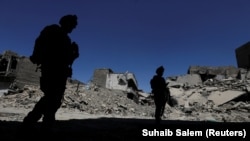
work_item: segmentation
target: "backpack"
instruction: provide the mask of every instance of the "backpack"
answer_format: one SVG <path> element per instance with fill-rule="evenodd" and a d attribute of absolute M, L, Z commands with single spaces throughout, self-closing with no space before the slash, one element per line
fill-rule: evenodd
<path fill-rule="evenodd" d="M 155 88 L 153 86 L 153 79 L 150 80 L 150 85 L 151 89 Z"/>
<path fill-rule="evenodd" d="M 159 82 L 158 83 L 159 79 L 156 75 L 150 80 L 150 85 L 152 90 L 158 89 L 157 88 L 157 86 Z"/>
<path fill-rule="evenodd" d="M 166 103 L 168 103 L 172 108 L 173 104 L 171 97 L 171 93 L 169 87 L 166 86 L 166 90 L 165 88 L 166 92 L 165 90 L 166 98 Z M 152 90 L 152 93 L 155 93 L 153 91 L 157 88 L 157 84 L 158 85 L 156 81 L 157 81 L 156 78 L 157 77 L 153 77 L 150 81 L 150 85 Z"/>
<path fill-rule="evenodd" d="M 43 60 L 44 60 L 46 56 L 45 52 L 47 45 L 44 45 L 49 42 L 48 39 L 49 38 L 54 35 L 53 34 L 53 33 L 58 32 L 59 28 L 59 26 L 57 25 L 50 25 L 52 26 L 47 26 L 41 31 L 40 35 L 36 38 L 34 46 L 32 55 L 29 57 L 32 63 L 38 65 L 36 66 L 40 66 L 43 62 Z"/>
<path fill-rule="evenodd" d="M 29 58 L 33 64 L 36 64 L 38 66 L 42 64 L 43 52 L 44 52 L 42 47 L 39 43 L 39 37 L 38 37 L 35 42 L 35 43 L 32 55 L 29 57 Z"/>

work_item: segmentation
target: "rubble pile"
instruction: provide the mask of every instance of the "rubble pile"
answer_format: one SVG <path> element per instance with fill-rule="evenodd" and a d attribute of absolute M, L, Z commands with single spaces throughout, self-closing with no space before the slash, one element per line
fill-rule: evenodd
<path fill-rule="evenodd" d="M 199 77 L 199 75 L 191 75 L 187 74 L 187 76 L 178 76 L 174 78 L 172 77 L 166 80 L 170 89 L 173 106 L 166 105 L 165 112 L 162 119 L 171 120 L 212 121 L 215 122 L 250 122 L 250 105 L 249 101 L 250 79 L 247 77 L 243 77 L 247 79 L 241 79 L 230 77 L 219 79 L 216 77 L 208 79 L 203 82 Z M 105 115 L 125 117 L 154 118 L 154 114 L 155 106 L 152 98 L 150 95 L 147 100 L 151 102 L 139 102 L 134 99 L 129 98 L 127 91 L 118 90 L 105 88 L 96 86 L 97 85 L 84 84 L 77 82 L 68 81 L 63 103 L 60 109 L 66 113 L 69 111 L 76 111 L 93 115 Z M 10 91 L 0 97 L 0 108 L 7 108 L 9 107 L 26 109 L 26 111 L 30 111 L 38 100 L 42 97 L 43 93 L 40 91 L 39 86 L 31 85 L 26 85 L 22 90 L 14 91 Z M 15 112 L 11 113 L 0 113 L 1 121 L 3 115 L 19 116 Z"/>
<path fill-rule="evenodd" d="M 154 105 L 136 103 L 134 100 L 127 97 L 127 92 L 119 90 L 114 90 L 98 87 L 90 87 L 84 84 L 72 83 L 68 82 L 67 87 L 61 108 L 66 111 L 69 110 L 76 110 L 85 113 L 96 115 L 110 115 L 127 116 L 152 117 L 154 114 Z M 35 104 L 43 95 L 42 91 L 40 90 L 38 86 L 26 85 L 21 93 L 6 94 L 0 98 L 0 102 L 3 107 L 12 107 L 29 109 L 33 108 Z"/>
<path fill-rule="evenodd" d="M 207 79 L 207 80 L 203 82 L 198 80 L 197 83 L 191 85 L 190 83 L 180 83 L 177 78 L 175 79 L 172 78 L 167 80 L 169 84 L 171 95 L 176 107 L 187 115 L 196 118 L 196 120 L 204 119 L 204 114 L 207 120 L 227 122 L 234 122 L 249 121 L 250 115 L 249 113 L 250 109 L 250 102 L 249 104 L 250 97 L 249 93 L 250 87 L 250 79 L 239 79 L 230 77 L 221 79 L 217 79 L 217 77 Z M 178 77 L 183 77 L 182 75 Z"/>
<path fill-rule="evenodd" d="M 70 109 L 75 108 L 81 111 L 86 112 L 92 114 L 101 114 L 101 115 L 105 114 L 125 116 L 152 116 L 154 111 L 154 107 L 151 106 L 153 105 L 146 104 L 142 105 L 137 103 L 133 100 L 127 97 L 127 93 L 125 91 L 109 89 L 104 88 L 100 87 L 86 87 L 86 85 L 68 85 L 64 98 L 64 102 L 62 106 L 64 108 L 68 108 Z"/>

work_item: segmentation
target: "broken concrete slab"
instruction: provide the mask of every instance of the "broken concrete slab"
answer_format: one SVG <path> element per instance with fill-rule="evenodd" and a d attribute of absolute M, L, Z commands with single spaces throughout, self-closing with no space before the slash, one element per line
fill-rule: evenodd
<path fill-rule="evenodd" d="M 169 89 L 170 91 L 170 95 L 173 97 L 179 98 L 183 96 L 185 91 L 181 88 L 174 88 L 170 87 Z"/>
<path fill-rule="evenodd" d="M 166 86 L 171 87 L 173 87 L 178 88 L 183 87 L 184 84 L 183 83 L 179 83 L 175 81 L 167 80 L 166 81 L 168 85 Z"/>
<path fill-rule="evenodd" d="M 199 93 L 197 92 L 193 93 L 193 94 L 189 96 L 187 100 L 188 100 L 190 104 L 199 103 L 201 103 L 202 104 L 207 102 L 207 99 Z"/>
<path fill-rule="evenodd" d="M 138 91 L 138 95 L 139 95 L 146 98 L 147 97 L 149 97 L 151 95 L 148 93 Z"/>
<path fill-rule="evenodd" d="M 231 101 L 236 98 L 242 95 L 246 94 L 246 92 L 244 91 L 228 90 L 223 92 L 217 91 L 213 92 L 208 96 L 208 100 L 209 100 L 213 101 L 215 105 L 219 106 L 230 101 Z"/>
<path fill-rule="evenodd" d="M 220 88 L 216 87 L 205 87 L 204 90 L 208 92 L 216 91 Z"/>
<path fill-rule="evenodd" d="M 185 91 L 181 88 L 176 88 L 170 87 L 169 90 L 170 90 L 170 94 L 173 100 L 174 99 L 176 101 L 177 105 L 182 106 L 185 104 L 185 101 L 183 97 L 184 97 L 185 93 L 184 94 Z"/>
<path fill-rule="evenodd" d="M 197 85 L 202 83 L 202 81 L 200 75 L 196 74 L 186 74 L 188 75 L 183 75 L 178 77 L 176 81 L 176 82 L 185 84 L 190 85 Z"/>

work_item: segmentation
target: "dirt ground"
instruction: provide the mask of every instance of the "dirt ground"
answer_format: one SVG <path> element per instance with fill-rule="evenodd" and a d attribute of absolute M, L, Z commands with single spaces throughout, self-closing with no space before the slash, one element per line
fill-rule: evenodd
<path fill-rule="evenodd" d="M 41 123 L 39 122 L 36 127 L 30 131 L 21 129 L 21 122 L 17 121 L 0 121 L 0 133 L 1 139 L 8 140 L 38 140 L 55 139 L 68 141 L 81 140 L 89 141 L 94 140 L 129 140 L 148 139 L 148 137 L 142 135 L 150 135 L 145 131 L 160 131 L 165 133 L 157 134 L 154 135 L 163 135 L 163 138 L 150 138 L 156 140 L 161 139 L 166 140 L 170 140 L 176 138 L 184 139 L 182 138 L 197 140 L 204 140 L 209 139 L 216 140 L 221 139 L 221 136 L 223 136 L 223 140 L 230 139 L 245 140 L 249 139 L 250 133 L 249 135 L 250 129 L 249 131 L 250 123 L 216 123 L 212 122 L 192 121 L 183 121 L 165 120 L 159 125 L 155 124 L 154 120 L 150 119 L 121 118 L 115 118 L 101 117 L 99 118 L 81 119 L 61 120 L 57 121 L 57 122 L 52 130 L 47 132 L 42 132 L 40 129 Z M 216 136 L 216 134 L 207 138 L 206 134 L 207 130 L 210 130 L 218 132 Z M 246 138 L 235 134 L 237 130 L 239 132 L 243 132 L 244 128 L 246 133 Z M 221 132 L 231 132 L 226 136 L 221 134 Z M 194 136 L 194 132 L 201 133 Z"/>
<path fill-rule="evenodd" d="M 116 116 L 106 115 L 96 115 L 84 113 L 76 111 L 67 111 L 60 109 L 57 114 L 57 121 L 53 128 L 47 132 L 41 131 L 41 120 L 32 130 L 25 130 L 21 128 L 23 118 L 30 109 L 5 108 L 1 108 L 0 117 L 2 117 L 0 121 L 0 136 L 4 141 L 19 140 L 17 141 L 26 140 L 43 140 L 54 139 L 64 141 L 68 141 L 83 140 L 87 141 L 114 140 L 118 141 L 133 140 L 138 140 L 148 139 L 149 136 L 154 136 L 149 138 L 156 140 L 188 139 L 197 140 L 208 140 L 206 139 L 217 140 L 223 138 L 223 140 L 229 139 L 246 140 L 250 138 L 250 122 L 223 122 L 201 121 L 192 121 L 164 119 L 160 124 L 156 124 L 154 119 L 150 117 Z M 206 132 L 215 132 L 207 138 Z M 7 116 L 9 120 L 5 120 L 2 118 Z M 160 138 L 154 137 L 156 136 L 164 136 Z M 237 132 L 243 133 L 241 134 L 243 135 L 235 133 Z M 246 138 L 242 137 L 245 135 Z M 198 133 L 200 134 L 193 134 Z"/>

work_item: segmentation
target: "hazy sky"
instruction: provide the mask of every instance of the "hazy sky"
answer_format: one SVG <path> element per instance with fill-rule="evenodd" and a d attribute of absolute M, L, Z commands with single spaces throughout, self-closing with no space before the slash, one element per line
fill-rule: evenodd
<path fill-rule="evenodd" d="M 149 81 L 155 73 L 155 69 L 161 65 L 165 66 L 165 71 L 164 76 L 182 75 L 187 73 L 188 68 L 192 65 L 209 66 L 227 66 L 231 65 L 237 67 L 235 55 L 235 49 L 250 40 L 250 0 L 58 0 L 54 1 L 50 0 L 0 0 L 0 53 L 6 50 L 11 50 L 18 53 L 19 55 L 30 56 L 33 50 L 34 41 L 44 27 L 51 24 L 56 24 L 63 15 L 70 14 L 76 14 L 78 17 L 78 27 L 70 34 L 71 40 L 78 43 L 80 51 L 80 56 L 73 65 L 73 78 L 78 79 L 86 84 L 92 77 L 94 70 L 100 68 L 109 68 L 118 73 L 129 72 L 134 73 L 138 83 L 138 87 L 146 92 L 150 91 Z"/>

